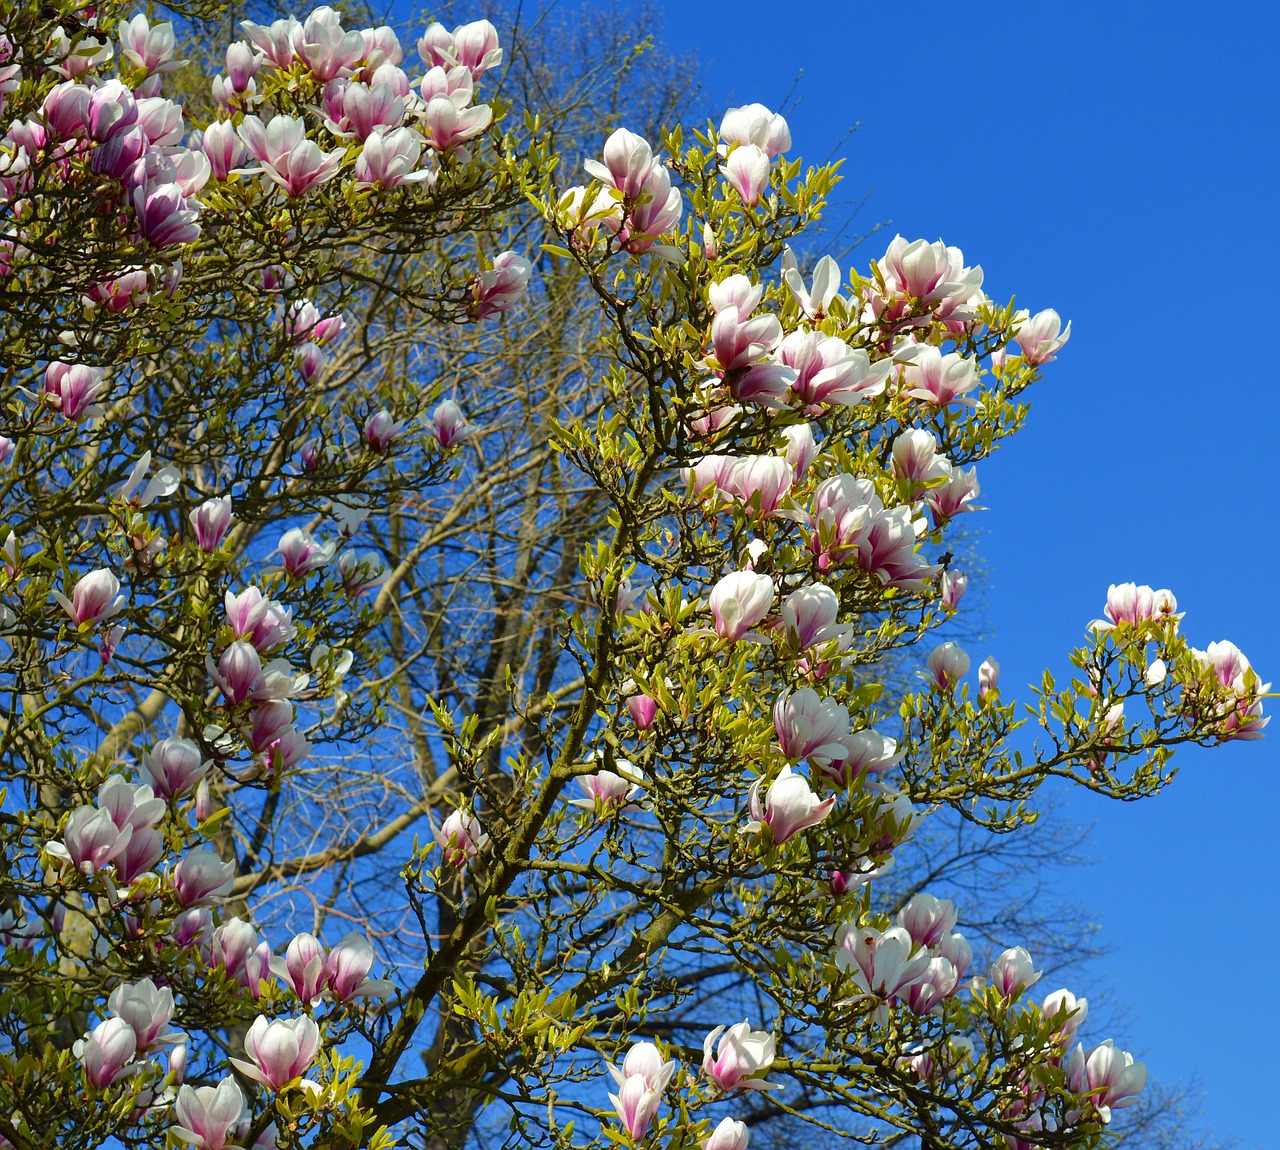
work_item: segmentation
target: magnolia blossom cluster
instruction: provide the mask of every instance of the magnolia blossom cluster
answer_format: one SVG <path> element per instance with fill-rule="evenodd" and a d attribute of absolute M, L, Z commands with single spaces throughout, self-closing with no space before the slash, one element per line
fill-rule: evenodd
<path fill-rule="evenodd" d="M 291 16 L 266 25 L 241 21 L 247 40 L 232 43 L 226 51 L 226 73 L 213 82 L 213 95 L 229 118 L 207 126 L 201 141 L 216 181 L 240 171 L 264 176 L 294 199 L 337 177 L 347 165 L 349 144 L 360 146 L 350 173 L 356 185 L 385 191 L 421 182 L 435 183 L 437 172 L 433 157 L 453 154 L 487 130 L 493 119 L 491 107 L 474 103 L 476 81 L 503 59 L 495 28 L 486 20 L 464 25 L 450 33 L 439 24 L 430 25 L 417 46 L 428 71 L 415 82 L 401 66 L 405 55 L 394 30 L 387 26 L 357 30 L 344 29 L 338 11 L 322 5 L 301 21 Z M 279 114 L 264 122 L 256 113 L 265 101 L 258 91 L 258 73 L 302 67 L 320 93 L 313 125 L 304 118 Z M 318 143 L 315 133 L 322 127 L 326 134 Z"/>
<path fill-rule="evenodd" d="M 165 78 L 181 68 L 173 26 L 137 15 L 119 26 L 119 76 L 99 75 L 115 54 L 111 41 L 96 34 L 52 45 L 64 80 L 49 91 L 37 115 L 13 122 L 0 140 L 0 199 L 16 223 L 0 241 L 0 273 L 7 274 L 20 263 L 39 272 L 39 261 L 25 258 L 46 241 L 41 214 L 30 210 L 35 197 L 56 208 L 68 187 L 84 191 L 102 216 L 114 214 L 128 225 L 120 240 L 137 251 L 136 262 L 88 286 L 80 297 L 85 309 L 116 315 L 173 293 L 183 276 L 178 250 L 200 238 L 203 202 L 217 186 L 253 174 L 295 201 L 340 176 L 376 194 L 436 180 L 439 163 L 458 156 L 493 123 L 492 108 L 474 102 L 476 82 L 504 58 L 493 24 L 482 20 L 450 30 L 430 25 L 417 45 L 426 73 L 415 80 L 403 69 L 404 51 L 390 26 L 346 30 L 336 9 L 323 5 L 301 21 L 291 16 L 264 26 L 247 20 L 240 24 L 247 38 L 226 49 L 226 73 L 213 81 L 213 94 L 223 116 L 188 136 L 181 106 L 161 94 Z M 526 289 L 531 266 L 515 253 L 505 252 L 472 281 L 474 318 L 483 318 L 509 307 Z M 281 111 L 258 76 L 275 70 L 300 98 Z M 0 60 L 0 100 L 16 86 L 23 66 L 6 58 Z M 300 371 L 313 376 L 323 340 L 314 340 L 299 350 Z M 42 194 L 51 181 L 60 187 L 57 197 Z"/>
<path fill-rule="evenodd" d="M 193 242 L 200 234 L 198 199 L 212 172 L 203 151 L 183 144 L 184 124 L 181 106 L 162 95 L 163 78 L 185 63 L 175 59 L 176 39 L 171 24 L 152 25 L 141 15 L 119 25 L 122 71 L 130 80 L 98 78 L 90 73 L 112 58 L 112 42 L 91 37 L 73 48 L 67 40 L 58 72 L 65 78 L 48 92 L 37 115 L 12 122 L 0 142 L 0 197 L 18 223 L 10 235 L 6 268 L 23 255 L 25 242 L 39 237 L 23 226 L 29 218 L 34 228 L 38 215 L 29 211 L 29 200 L 50 177 L 65 187 L 83 188 L 102 212 L 115 211 L 139 251 L 139 263 L 91 286 L 81 300 L 87 308 L 119 313 L 137 305 L 156 292 L 173 292 L 182 268 L 167 257 L 153 262 L 147 256 Z"/>
<path fill-rule="evenodd" d="M 1088 1001 L 1063 988 L 1047 995 L 1038 1007 L 1029 1006 L 1052 1030 L 1046 1062 L 1061 1071 L 1064 1087 L 1078 1101 L 1065 1112 L 1063 1125 L 1071 1126 L 1087 1119 L 1109 1124 L 1115 1110 L 1134 1104 L 1147 1084 L 1147 1068 L 1108 1039 L 1088 1049 L 1075 1039 L 1088 1011 Z M 1045 1105 L 1046 1093 L 1041 1077 L 1027 1074 L 1022 1077 L 1013 1098 L 1004 1105 L 1004 1114 L 1018 1125 L 1020 1134 L 1009 1139 L 1011 1150 L 1032 1150 L 1040 1144 L 1035 1136 L 1040 1133 L 1061 1128 L 1055 1113 Z M 1015 998 L 1038 977 L 1024 950 L 1006 951 L 991 968 L 992 984 L 1003 998 Z"/>
<path fill-rule="evenodd" d="M 641 1040 L 630 1047 L 621 1067 L 606 1063 L 607 1069 L 617 1088 L 609 1097 L 622 1128 L 633 1141 L 638 1143 L 649 1134 L 666 1090 L 680 1069 L 678 1060 L 664 1060 L 656 1045 Z M 709 1085 L 720 1095 L 742 1090 L 769 1090 L 779 1085 L 764 1080 L 775 1058 L 775 1039 L 771 1033 L 754 1030 L 746 1020 L 733 1026 L 718 1026 L 704 1037 L 702 1071 Z M 749 1143 L 748 1127 L 742 1122 L 726 1116 L 701 1143 L 702 1150 L 745 1150 Z"/>
<path fill-rule="evenodd" d="M 178 1046 L 170 1063 L 178 1067 L 185 1064 L 185 1044 L 187 1037 L 183 1032 L 169 1029 L 176 1005 L 172 991 L 166 987 L 160 988 L 148 977 L 135 983 L 119 985 L 111 994 L 107 1005 L 112 1015 L 75 1043 L 73 1051 L 83 1066 L 86 1078 L 92 1087 L 100 1090 L 144 1069 L 147 1056 L 172 1046 Z"/>
<path fill-rule="evenodd" d="M 909 242 L 898 234 L 874 268 L 874 280 L 866 291 L 863 315 L 865 320 L 895 334 L 937 323 L 958 335 L 975 318 L 979 307 L 988 301 L 981 289 L 983 274 L 981 267 L 968 267 L 959 248 L 921 239 Z"/>
<path fill-rule="evenodd" d="M 684 211 L 680 190 L 672 186 L 670 171 L 645 139 L 625 129 L 617 129 L 605 142 L 602 159 L 585 161 L 586 171 L 598 182 L 598 187 L 575 186 L 561 196 L 558 206 L 560 224 L 580 240 L 589 241 L 591 234 L 600 228 L 615 237 L 621 249 L 636 254 L 649 251 L 678 260 L 679 254 L 673 247 L 656 245 L 657 238 L 676 227 Z"/>
<path fill-rule="evenodd" d="M 784 117 L 771 111 L 762 104 L 754 103 L 729 109 L 722 119 L 719 129 L 722 157 L 721 174 L 746 207 L 753 207 L 760 203 L 769 188 L 771 167 L 779 155 L 792 145 L 789 127 Z"/>
<path fill-rule="evenodd" d="M 1271 683 L 1261 683 L 1248 658 L 1229 640 L 1211 642 L 1205 650 L 1190 648 L 1193 674 L 1207 682 L 1214 693 L 1208 696 L 1198 683 L 1192 688 L 1187 706 L 1194 717 L 1221 716 L 1220 735 L 1226 739 L 1260 739 L 1269 718 L 1263 714 L 1263 699 L 1270 690 Z M 1183 616 L 1172 591 L 1131 583 L 1109 585 L 1103 618 L 1091 621 L 1088 628 L 1099 636 L 1111 636 L 1118 643 L 1133 642 L 1144 643 L 1178 631 Z M 1158 687 L 1167 680 L 1169 669 L 1162 658 L 1150 660 L 1144 678 L 1149 687 Z M 1112 703 L 1102 719 L 1102 736 L 1122 722 L 1124 715 L 1123 699 Z"/>
<path fill-rule="evenodd" d="M 296 634 L 291 611 L 252 585 L 239 594 L 227 590 L 223 607 L 231 639 L 216 660 L 209 655 L 205 662 L 211 678 L 221 693 L 225 709 L 237 718 L 240 734 L 257 761 L 244 777 L 277 777 L 303 760 L 311 745 L 296 726 L 293 699 L 305 695 L 311 675 L 296 671 L 284 657 L 265 658 L 290 641 Z M 305 532 L 290 532 L 283 537 L 279 548 L 283 569 L 296 577 L 320 566 L 332 556 L 332 544 L 320 549 Z"/>
<path fill-rule="evenodd" d="M 873 1019 L 882 1024 L 888 1020 L 891 1006 L 901 1003 L 918 1016 L 934 1013 L 957 991 L 974 955 L 963 935 L 954 931 L 958 912 L 950 901 L 922 893 L 915 895 L 898 913 L 896 924 L 882 930 L 870 925 L 844 924 L 836 930 L 834 959 L 837 969 L 848 976 L 860 999 L 871 1002 Z"/>

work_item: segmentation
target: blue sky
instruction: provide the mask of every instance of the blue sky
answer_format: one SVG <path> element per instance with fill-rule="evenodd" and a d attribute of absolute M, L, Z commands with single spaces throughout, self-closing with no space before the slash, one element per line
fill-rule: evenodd
<path fill-rule="evenodd" d="M 796 154 L 824 160 L 856 121 L 862 125 L 839 149 L 849 198 L 874 191 L 858 222 L 892 222 L 859 250 L 859 264 L 879 254 L 894 232 L 956 244 L 985 270 L 988 291 L 1034 309 L 1052 306 L 1073 323 L 1072 339 L 1035 397 L 1030 426 L 980 469 L 991 639 L 983 650 L 1001 660 L 1004 697 L 1026 698 L 1044 666 L 1065 671 L 1065 655 L 1102 608 L 1108 583 L 1134 580 L 1174 590 L 1192 643 L 1232 638 L 1266 679 L 1280 680 L 1280 627 L 1275 588 L 1280 561 L 1273 467 L 1280 381 L 1272 335 L 1280 219 L 1277 191 L 1280 6 L 1237 2 L 918 5 L 737 3 L 668 4 L 665 43 L 700 54 L 700 82 L 713 102 L 781 104 L 799 73 L 798 105 L 788 109 Z M 1279 722 L 1269 740 L 1180 755 L 1182 772 L 1169 791 L 1146 803 L 1120 805 L 1084 794 L 1068 799 L 1072 816 L 1095 825 L 1096 866 L 1071 874 L 1077 896 L 1096 911 L 1114 952 L 1097 970 L 1131 1009 L 1131 1032 L 1115 1037 L 1144 1052 L 1154 1074 L 1171 1080 L 1197 1073 L 1206 1092 L 1205 1119 L 1218 1135 L 1239 1135 L 1243 1150 L 1277 1146 L 1271 1105 L 1280 1002 L 1257 972 L 1280 947 L 1276 908 L 1280 803 Z"/>

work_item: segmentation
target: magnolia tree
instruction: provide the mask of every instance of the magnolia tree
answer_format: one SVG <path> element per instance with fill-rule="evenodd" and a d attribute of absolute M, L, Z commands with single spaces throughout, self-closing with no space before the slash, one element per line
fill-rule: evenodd
<path fill-rule="evenodd" d="M 1230 641 L 1192 647 L 1170 591 L 1115 584 L 1063 684 L 1046 674 L 1028 713 L 1001 694 L 998 668 L 944 639 L 966 589 L 947 542 L 980 498 L 976 466 L 1027 417 L 1024 394 L 1070 337 L 1053 310 L 1031 315 L 987 299 L 980 269 L 943 243 L 895 238 L 879 260 L 848 270 L 827 256 L 803 272 L 791 249 L 822 212 L 835 172 L 801 168 L 784 119 L 757 104 L 732 109 L 701 133 L 600 132 L 583 170 L 557 130 L 572 101 L 515 116 L 500 93 L 505 51 L 490 23 L 430 24 L 407 50 L 390 27 L 354 28 L 334 9 L 239 27 L 215 77 L 179 59 L 178 42 L 209 28 L 218 11 L 190 5 L 166 22 L 115 7 L 17 3 L 0 36 L 4 429 L 1 707 L 4 971 L 0 976 L 0 1145 L 387 1146 L 634 1146 L 739 1150 L 777 1114 L 881 1146 L 1100 1146 L 1147 1082 L 1145 1068 L 1091 1024 L 1085 997 L 1040 983 L 1040 963 L 1014 936 L 988 955 L 948 900 L 893 869 L 940 818 L 1015 836 L 1035 819 L 1038 788 L 1055 776 L 1118 799 L 1151 795 L 1169 780 L 1174 746 L 1259 737 L 1266 689 Z M 909 690 L 886 690 L 888 656 L 920 671 Z"/>

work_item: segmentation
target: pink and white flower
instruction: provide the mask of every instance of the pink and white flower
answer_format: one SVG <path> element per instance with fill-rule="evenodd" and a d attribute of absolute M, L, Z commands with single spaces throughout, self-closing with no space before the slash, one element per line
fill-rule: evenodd
<path fill-rule="evenodd" d="M 710 593 L 709 604 L 714 619 L 715 631 L 722 638 L 733 644 L 749 634 L 752 628 L 764 620 L 773 604 L 775 585 L 769 576 L 750 571 L 737 571 L 725 576 L 717 582 Z"/>
<path fill-rule="evenodd" d="M 775 1058 L 775 1039 L 769 1032 L 753 1030 L 747 1020 L 727 1028 L 723 1026 L 716 1027 L 704 1039 L 703 1071 L 719 1091 L 726 1092 L 737 1089 L 763 1090 L 780 1088 L 780 1084 L 763 1081 Z"/>
<path fill-rule="evenodd" d="M 314 1062 L 320 1046 L 320 1031 L 316 1023 L 309 1017 L 270 1020 L 259 1014 L 244 1039 L 244 1048 L 251 1061 L 230 1058 L 231 1064 L 247 1077 L 261 1083 L 273 1091 L 278 1091 L 300 1077 Z"/>
<path fill-rule="evenodd" d="M 803 775 L 795 774 L 787 764 L 768 787 L 762 803 L 760 796 L 763 778 L 759 778 L 753 783 L 749 793 L 751 820 L 745 827 L 749 832 L 767 826 L 770 830 L 774 844 L 781 845 L 801 831 L 817 825 L 825 819 L 835 804 L 835 796 L 820 800 Z"/>

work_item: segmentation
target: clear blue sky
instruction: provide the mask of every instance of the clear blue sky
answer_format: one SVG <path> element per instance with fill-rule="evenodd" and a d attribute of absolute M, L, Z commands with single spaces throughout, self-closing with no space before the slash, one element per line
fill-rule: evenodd
<path fill-rule="evenodd" d="M 666 43 L 699 52 L 704 90 L 727 104 L 760 101 L 778 108 L 800 70 L 799 106 L 788 111 L 796 153 L 823 160 L 856 121 L 863 125 L 840 149 L 849 196 L 875 189 L 860 221 L 893 223 L 861 249 L 860 263 L 879 253 L 895 231 L 959 245 L 970 262 L 983 264 L 989 293 L 1034 309 L 1052 306 L 1073 322 L 1073 338 L 1036 396 L 1030 427 L 981 469 L 992 654 L 1000 660 L 1006 699 L 1048 667 L 1065 670 L 1065 654 L 1101 609 L 1108 583 L 1132 580 L 1174 590 L 1193 644 L 1234 639 L 1265 678 L 1280 681 L 1279 545 L 1273 465 L 1280 411 L 1274 311 L 1280 274 L 1278 163 L 1280 6 L 1273 3 L 787 4 L 737 1 L 667 4 Z M 1280 946 L 1277 881 L 1280 864 L 1280 723 L 1268 740 L 1181 755 L 1182 773 L 1166 794 L 1146 803 L 1119 805 L 1081 794 L 1070 813 L 1097 826 L 1092 849 L 1104 861 L 1073 876 L 1080 899 L 1097 911 L 1114 952 L 1099 971 L 1132 1009 L 1131 1041 L 1167 1080 L 1198 1073 L 1207 1094 L 1205 1117 L 1216 1133 L 1239 1135 L 1243 1150 L 1277 1147 L 1273 1110 L 1280 1003 L 1265 974 Z"/>

